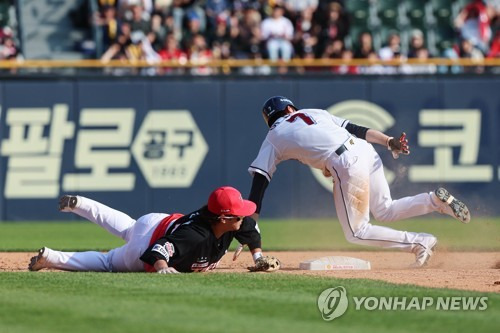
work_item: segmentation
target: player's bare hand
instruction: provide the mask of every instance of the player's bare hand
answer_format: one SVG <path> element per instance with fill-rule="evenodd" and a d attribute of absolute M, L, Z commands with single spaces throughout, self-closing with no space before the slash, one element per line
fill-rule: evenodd
<path fill-rule="evenodd" d="M 165 267 L 160 269 L 156 272 L 159 274 L 179 274 L 180 272 L 175 269 L 176 268 L 170 267 Z"/>
<path fill-rule="evenodd" d="M 398 159 L 400 154 L 409 155 L 410 151 L 407 137 L 405 132 L 404 131 L 401 135 L 397 140 L 392 137 L 389 138 L 387 144 L 388 148 L 392 153 L 394 159 Z"/>
<path fill-rule="evenodd" d="M 245 244 L 239 244 L 237 248 L 234 253 L 233 257 L 233 261 L 236 261 L 243 250 L 245 246 Z"/>

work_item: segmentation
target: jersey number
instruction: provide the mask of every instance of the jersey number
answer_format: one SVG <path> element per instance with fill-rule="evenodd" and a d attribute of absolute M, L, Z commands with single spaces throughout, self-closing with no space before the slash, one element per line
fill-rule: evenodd
<path fill-rule="evenodd" d="M 287 122 L 293 123 L 298 117 L 308 125 L 312 125 L 315 124 L 315 120 L 306 114 L 302 113 L 294 113 L 288 120 L 287 118 Z"/>

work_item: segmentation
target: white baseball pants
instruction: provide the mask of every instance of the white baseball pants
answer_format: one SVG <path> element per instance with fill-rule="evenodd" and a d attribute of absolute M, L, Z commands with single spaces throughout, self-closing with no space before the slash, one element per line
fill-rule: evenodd
<path fill-rule="evenodd" d="M 47 267 L 73 271 L 139 272 L 144 270 L 144 263 L 139 259 L 142 254 L 149 246 L 150 239 L 157 225 L 167 214 L 152 213 L 141 217 L 137 221 L 125 214 L 93 200 L 79 196 L 78 199 L 78 207 L 71 211 L 99 225 L 111 233 L 125 240 L 126 244 L 107 253 L 103 253 L 95 251 L 79 252 L 64 252 L 47 249 Z"/>
<path fill-rule="evenodd" d="M 392 200 L 389 187 L 383 171 L 383 165 L 380 157 L 371 144 L 362 139 L 352 138 L 353 144 L 346 142 L 347 150 L 339 156 L 333 154 L 327 167 L 334 178 L 334 200 L 338 217 L 347 240 L 357 244 L 390 248 L 397 248 L 401 250 L 411 252 L 417 245 L 427 248 L 432 241 L 431 234 L 400 231 L 370 223 L 370 211 L 375 219 L 382 222 L 396 221 L 437 211 L 438 207 L 433 201 L 430 193 L 424 193 L 396 200 Z"/>

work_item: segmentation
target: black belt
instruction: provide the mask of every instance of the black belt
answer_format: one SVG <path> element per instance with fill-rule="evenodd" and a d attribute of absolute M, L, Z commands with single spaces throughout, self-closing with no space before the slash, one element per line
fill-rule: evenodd
<path fill-rule="evenodd" d="M 339 156 L 344 153 L 347 149 L 347 147 L 343 144 L 334 152 Z"/>

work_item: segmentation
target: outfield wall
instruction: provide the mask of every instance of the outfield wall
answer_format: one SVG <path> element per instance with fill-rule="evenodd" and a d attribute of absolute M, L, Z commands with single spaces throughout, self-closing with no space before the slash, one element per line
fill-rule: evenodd
<path fill-rule="evenodd" d="M 76 193 L 93 198 L 137 217 L 149 212 L 188 212 L 204 204 L 210 191 L 220 185 L 232 184 L 247 195 L 252 183 L 246 169 L 254 158 L 267 131 L 259 111 L 265 99 L 277 93 L 289 97 L 300 107 L 322 108 L 356 123 L 385 131 L 395 136 L 405 130 L 411 143 L 411 155 L 394 161 L 389 152 L 379 147 L 395 198 L 433 189 L 442 184 L 467 201 L 474 215 L 500 215 L 500 148 L 500 78 L 489 77 L 419 78 L 267 78 L 111 78 L 105 79 L 61 78 L 0 80 L 0 220 L 39 220 L 68 219 L 69 215 L 57 213 L 57 198 L 64 193 Z M 267 191 L 262 217 L 326 217 L 335 215 L 330 188 L 331 182 L 297 162 L 281 163 Z"/>

